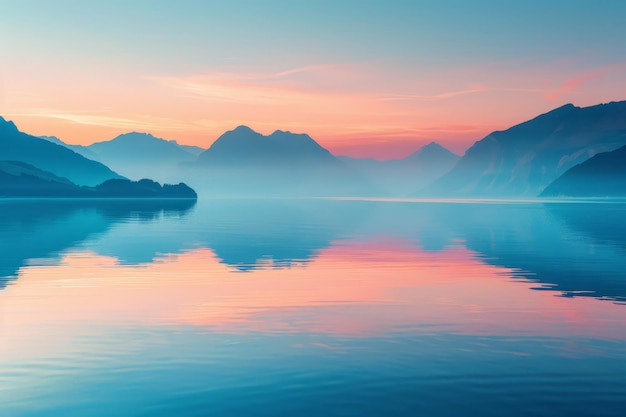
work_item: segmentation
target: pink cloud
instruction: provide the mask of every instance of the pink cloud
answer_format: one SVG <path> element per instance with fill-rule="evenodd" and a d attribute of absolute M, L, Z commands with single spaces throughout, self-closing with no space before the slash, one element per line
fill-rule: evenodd
<path fill-rule="evenodd" d="M 562 86 L 556 89 L 551 90 L 547 90 L 544 97 L 549 100 L 555 100 L 559 99 L 562 95 L 575 92 L 576 89 L 585 83 L 589 81 L 601 78 L 604 74 L 603 70 L 598 72 L 590 74 L 579 76 L 565 81 Z"/>
<path fill-rule="evenodd" d="M 423 144 L 434 140 L 460 153 L 491 131 L 503 129 L 556 107 L 555 100 L 564 100 L 575 94 L 577 106 L 626 98 L 625 64 L 617 64 L 578 71 L 570 69 L 581 64 L 573 59 L 522 68 L 515 62 L 480 63 L 461 67 L 435 68 L 378 61 L 345 63 L 326 63 L 265 70 L 248 67 L 209 68 L 203 73 L 182 75 L 108 74 L 73 73 L 71 68 L 64 75 L 43 73 L 36 78 L 15 72 L 6 75 L 3 115 L 13 117 L 20 128 L 30 133 L 56 135 L 71 143 L 87 144 L 97 140 L 105 140 L 129 130 L 148 131 L 160 137 L 175 137 L 179 142 L 208 147 L 223 132 L 243 123 L 268 134 L 279 128 L 308 133 L 332 151 L 385 159 L 405 156 Z"/>
<path fill-rule="evenodd" d="M 441 100 L 459 96 L 463 95 L 474 94 L 490 90 L 487 86 L 478 86 L 473 88 L 463 90 L 446 92 L 437 94 L 429 95 L 403 94 L 398 94 L 394 95 L 384 96 L 379 99 L 383 100 L 405 100 L 428 101 Z"/>

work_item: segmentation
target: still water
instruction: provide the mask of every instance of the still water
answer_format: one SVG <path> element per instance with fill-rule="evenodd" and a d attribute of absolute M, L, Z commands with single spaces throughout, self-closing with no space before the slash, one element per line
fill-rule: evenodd
<path fill-rule="evenodd" d="M 202 200 L 197 203 L 0 201 L 0 416 L 26 416 L 626 416 L 626 203 L 591 203 L 404 202 L 321 200 Z"/>

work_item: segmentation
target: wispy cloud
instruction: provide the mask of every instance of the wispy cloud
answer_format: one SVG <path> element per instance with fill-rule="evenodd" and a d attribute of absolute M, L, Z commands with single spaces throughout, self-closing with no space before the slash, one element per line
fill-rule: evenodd
<path fill-rule="evenodd" d="M 432 95 L 404 94 L 382 95 L 379 100 L 387 100 L 391 101 L 396 100 L 429 101 L 443 100 L 459 96 L 472 94 L 484 92 L 490 90 L 490 88 L 486 86 L 481 86 L 462 90 L 446 92 Z"/>
<path fill-rule="evenodd" d="M 585 83 L 592 80 L 598 79 L 604 76 L 604 71 L 600 71 L 595 73 L 583 75 L 573 78 L 566 80 L 560 87 L 553 89 L 544 91 L 544 97 L 549 100 L 557 100 L 563 95 L 567 94 L 576 93 L 576 89 L 581 86 Z"/>
<path fill-rule="evenodd" d="M 505 92 L 534 93 L 542 95 L 545 99 L 552 100 L 557 100 L 562 96 L 568 94 L 574 94 L 578 93 L 577 89 L 584 84 L 590 81 L 601 78 L 605 75 L 605 71 L 597 71 L 595 72 L 577 76 L 566 80 L 557 87 L 551 88 L 546 87 L 536 88 L 535 87 L 527 88 L 506 87 L 482 85 L 466 89 L 441 93 L 430 95 L 408 94 L 400 94 L 381 96 L 380 99 L 392 101 L 396 100 L 419 101 L 432 101 L 443 100 L 466 95 L 489 92 Z"/>
<path fill-rule="evenodd" d="M 241 104 L 265 104 L 286 105 L 296 102 L 304 102 L 313 98 L 320 97 L 362 96 L 367 93 L 346 92 L 341 86 L 354 70 L 345 66 L 330 64 L 322 64 L 296 68 L 275 72 L 255 72 L 221 71 L 202 74 L 179 76 L 151 76 L 147 78 L 160 84 L 188 95 L 211 100 Z"/>
<path fill-rule="evenodd" d="M 122 117 L 107 114 L 73 111 L 65 111 L 50 109 L 33 109 L 27 112 L 10 114 L 10 116 L 24 116 L 56 119 L 84 125 L 110 127 L 124 129 L 144 130 L 148 131 L 156 129 L 163 130 L 182 130 L 189 127 L 189 124 L 172 119 L 151 117 L 147 116 L 137 116 L 136 118 Z"/>

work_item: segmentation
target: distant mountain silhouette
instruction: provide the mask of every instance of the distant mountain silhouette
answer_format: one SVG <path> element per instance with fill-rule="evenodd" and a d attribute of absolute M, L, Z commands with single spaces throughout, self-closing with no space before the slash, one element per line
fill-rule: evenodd
<path fill-rule="evenodd" d="M 570 197 L 626 197 L 626 145 L 614 151 L 601 153 L 580 164 L 575 166 L 567 171 L 548 186 L 542 193 L 541 197 L 557 197 L 561 196 Z"/>
<path fill-rule="evenodd" d="M 195 161 L 198 155 L 205 150 L 193 146 L 179 145 L 176 141 L 161 139 L 147 133 L 132 132 L 120 135 L 108 141 L 98 142 L 86 147 L 78 147 L 74 145 L 65 145 L 72 149 L 105 164 L 126 177 L 135 180 L 150 178 L 165 182 L 179 180 L 181 164 L 187 164 Z"/>
<path fill-rule="evenodd" d="M 340 157 L 346 164 L 364 175 L 382 189 L 394 196 L 408 196 L 429 185 L 438 178 L 452 169 L 460 157 L 434 142 L 424 146 L 404 159 L 397 160 L 381 161 L 370 158 L 360 158 Z"/>
<path fill-rule="evenodd" d="M 582 108 L 568 104 L 504 131 L 494 132 L 474 144 L 451 171 L 436 181 L 425 191 L 424 195 L 439 196 L 537 196 L 545 187 L 570 168 L 601 152 L 612 151 L 626 144 L 626 101 L 622 101 Z"/>
<path fill-rule="evenodd" d="M 0 161 L 0 197 L 39 197 L 88 198 L 188 198 L 193 199 L 197 198 L 196 192 L 184 184 L 172 185 L 161 185 L 153 181 L 145 179 L 138 182 L 133 182 L 126 179 L 112 179 L 94 187 L 79 186 L 65 179 L 48 172 L 42 171 L 26 163 L 15 161 Z"/>
<path fill-rule="evenodd" d="M 79 185 L 93 186 L 113 178 L 121 178 L 120 176 L 101 163 L 90 160 L 66 148 L 43 139 L 20 132 L 14 124 L 0 117 L 0 156 L 3 160 L 24 162 L 45 171 L 50 172 L 60 177 L 66 178 Z"/>
<path fill-rule="evenodd" d="M 222 165 L 241 164 L 251 164 L 265 167 L 269 165 L 287 163 L 299 164 L 303 163 L 308 164 L 320 161 L 331 163 L 336 162 L 331 153 L 319 145 L 309 136 L 305 134 L 295 134 L 278 130 L 268 136 L 258 133 L 246 126 L 240 126 L 220 136 L 208 150 L 200 155 L 198 162 L 206 164 L 218 164 Z"/>
<path fill-rule="evenodd" d="M 75 145 L 67 144 L 57 137 L 53 136 L 39 136 L 39 138 L 44 139 L 48 141 L 67 148 L 83 156 L 88 159 L 96 161 L 98 157 L 95 153 L 88 149 L 88 147 L 80 145 Z"/>
<path fill-rule="evenodd" d="M 375 187 L 369 182 L 321 146 L 306 134 L 296 134 L 278 130 L 268 136 L 262 135 L 245 126 L 241 126 L 220 136 L 207 151 L 203 152 L 198 158 L 193 175 L 198 178 L 191 185 L 214 195 L 263 196 L 311 196 L 362 195 L 375 192 Z"/>
<path fill-rule="evenodd" d="M 0 262 L 0 290 L 16 278 L 19 269 L 37 259 L 56 258 L 64 251 L 108 231 L 112 225 L 131 218 L 135 221 L 146 222 L 165 216 L 184 216 L 196 203 L 192 200 L 145 200 L 48 200 L 43 207 L 40 201 L 24 201 L 0 200 L 0 248 L 2 248 L 2 262 Z"/>

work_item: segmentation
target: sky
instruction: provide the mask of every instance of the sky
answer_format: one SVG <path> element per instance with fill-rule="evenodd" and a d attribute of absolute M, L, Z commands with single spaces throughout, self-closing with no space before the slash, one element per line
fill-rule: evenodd
<path fill-rule="evenodd" d="M 300 1 L 278 0 L 77 1 L 65 0 L 0 0 L 0 115 L 15 122 L 21 130 L 34 135 L 54 135 L 71 144 L 89 144 L 132 131 L 147 132 L 163 138 L 207 148 L 223 132 L 244 124 L 266 135 L 278 129 L 308 134 L 335 154 L 386 159 L 403 157 L 434 140 L 461 155 L 473 143 L 495 130 L 501 130 L 567 103 L 584 106 L 626 99 L 626 2 L 622 0 L 577 1 L 425 0 L 416 1 L 331 0 Z"/>

